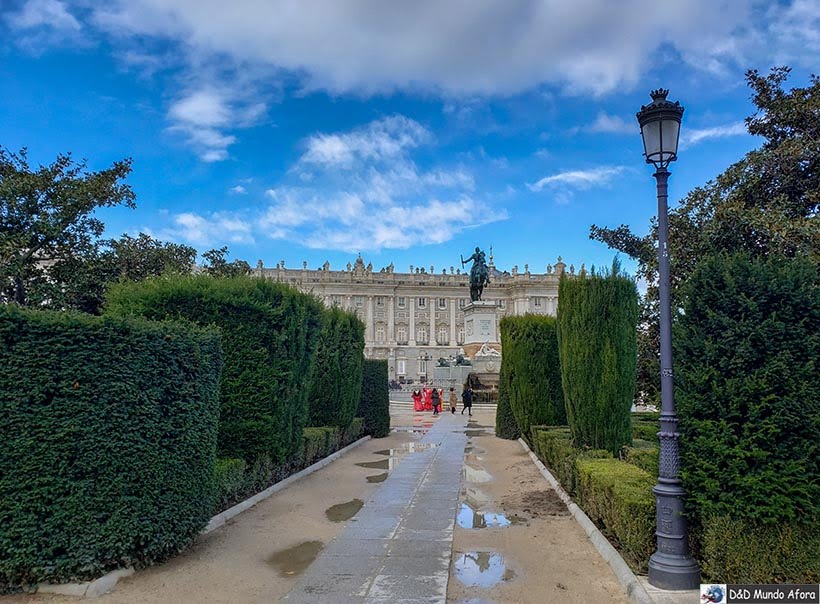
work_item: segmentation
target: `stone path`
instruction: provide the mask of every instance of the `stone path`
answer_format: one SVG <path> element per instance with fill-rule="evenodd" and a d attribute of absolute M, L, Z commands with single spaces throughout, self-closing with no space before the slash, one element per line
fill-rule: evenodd
<path fill-rule="evenodd" d="M 416 445 L 420 450 L 405 457 L 349 524 L 320 554 L 284 600 L 290 603 L 434 604 L 446 602 L 454 523 L 459 497 L 466 439 L 463 417 L 443 414 Z"/>

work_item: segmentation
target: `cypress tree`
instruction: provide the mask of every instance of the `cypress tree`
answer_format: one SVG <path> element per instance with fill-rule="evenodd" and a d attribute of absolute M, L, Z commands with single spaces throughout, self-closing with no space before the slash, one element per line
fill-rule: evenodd
<path fill-rule="evenodd" d="M 529 436 L 530 426 L 540 424 L 559 425 L 567 423 L 561 384 L 561 377 L 556 336 L 556 318 L 538 315 L 527 315 L 515 317 L 504 317 L 500 323 L 503 358 L 502 367 L 506 366 L 507 395 L 518 428 L 525 438 Z"/>
<path fill-rule="evenodd" d="M 512 440 L 517 440 L 520 436 L 520 431 L 511 407 L 509 395 L 509 387 L 510 374 L 509 367 L 510 363 L 502 358 L 502 364 L 500 372 L 499 381 L 498 400 L 496 412 L 496 422 L 495 433 L 497 437 Z"/>
<path fill-rule="evenodd" d="M 559 288 L 558 327 L 557 331 L 560 354 L 562 381 L 568 421 L 576 446 L 610 450 L 615 455 L 623 445 L 631 444 L 631 423 L 630 410 L 634 399 L 636 379 L 636 332 L 638 313 L 637 292 L 634 280 L 621 273 L 616 259 L 610 272 L 600 275 L 583 272 L 576 276 L 562 275 Z"/>

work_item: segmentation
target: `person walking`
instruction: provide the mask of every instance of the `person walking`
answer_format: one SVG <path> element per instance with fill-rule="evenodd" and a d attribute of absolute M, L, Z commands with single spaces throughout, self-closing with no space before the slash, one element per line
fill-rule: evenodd
<path fill-rule="evenodd" d="M 455 415 L 457 404 L 457 396 L 455 392 L 454 387 L 450 387 L 449 396 L 449 401 L 451 413 Z"/>
<path fill-rule="evenodd" d="M 433 408 L 433 415 L 438 415 L 440 412 L 440 407 L 441 399 L 440 394 L 438 389 L 434 388 L 433 387 L 431 395 L 431 399 Z"/>
<path fill-rule="evenodd" d="M 432 411 L 432 391 L 426 384 L 423 390 L 424 400 L 424 411 Z"/>
<path fill-rule="evenodd" d="M 472 404 L 472 391 L 469 385 L 470 384 L 466 384 L 463 391 L 462 396 L 463 407 L 461 413 L 463 415 L 465 409 L 468 410 L 468 415 L 472 416 L 471 410 Z"/>

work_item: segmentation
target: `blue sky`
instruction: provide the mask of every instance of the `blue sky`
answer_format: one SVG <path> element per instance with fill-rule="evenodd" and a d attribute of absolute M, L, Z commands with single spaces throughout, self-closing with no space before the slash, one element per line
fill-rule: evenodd
<path fill-rule="evenodd" d="M 497 267 L 541 272 L 561 254 L 567 263 L 610 264 L 614 252 L 588 238 L 590 224 L 616 226 L 624 222 L 643 234 L 657 209 L 651 167 L 644 164 L 635 114 L 654 88 L 664 87 L 685 106 L 681 150 L 670 181 L 671 203 L 716 175 L 760 143 L 744 131 L 742 122 L 753 110 L 743 76 L 746 69 L 790 65 L 794 70 L 789 86 L 805 85 L 810 69 L 820 65 L 820 5 L 814 0 L 760 2 L 751 0 L 569 1 L 418 0 L 412 3 L 348 0 L 317 3 L 271 0 L 0 0 L 0 145 L 12 150 L 27 146 L 32 163 L 50 163 L 58 152 L 71 151 L 99 170 L 126 156 L 135 160 L 129 181 L 137 195 L 137 210 L 111 209 L 100 212 L 109 236 L 142 231 L 204 250 L 227 245 L 233 257 L 297 267 L 305 260 L 314 269 L 327 260 L 338 269 L 360 253 L 378 269 L 392 262 L 402 272 L 412 265 L 447 269 L 477 245 L 493 249 Z"/>

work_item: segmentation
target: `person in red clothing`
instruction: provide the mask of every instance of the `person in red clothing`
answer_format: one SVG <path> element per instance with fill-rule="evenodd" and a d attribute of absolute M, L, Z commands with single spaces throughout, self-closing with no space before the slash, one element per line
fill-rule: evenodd
<path fill-rule="evenodd" d="M 424 394 L 424 411 L 433 411 L 432 398 L 432 390 L 425 385 L 423 392 Z"/>
<path fill-rule="evenodd" d="M 419 412 L 424 410 L 424 406 L 422 400 L 422 392 L 418 389 L 414 389 L 412 393 L 412 398 L 414 405 L 414 411 Z"/>

